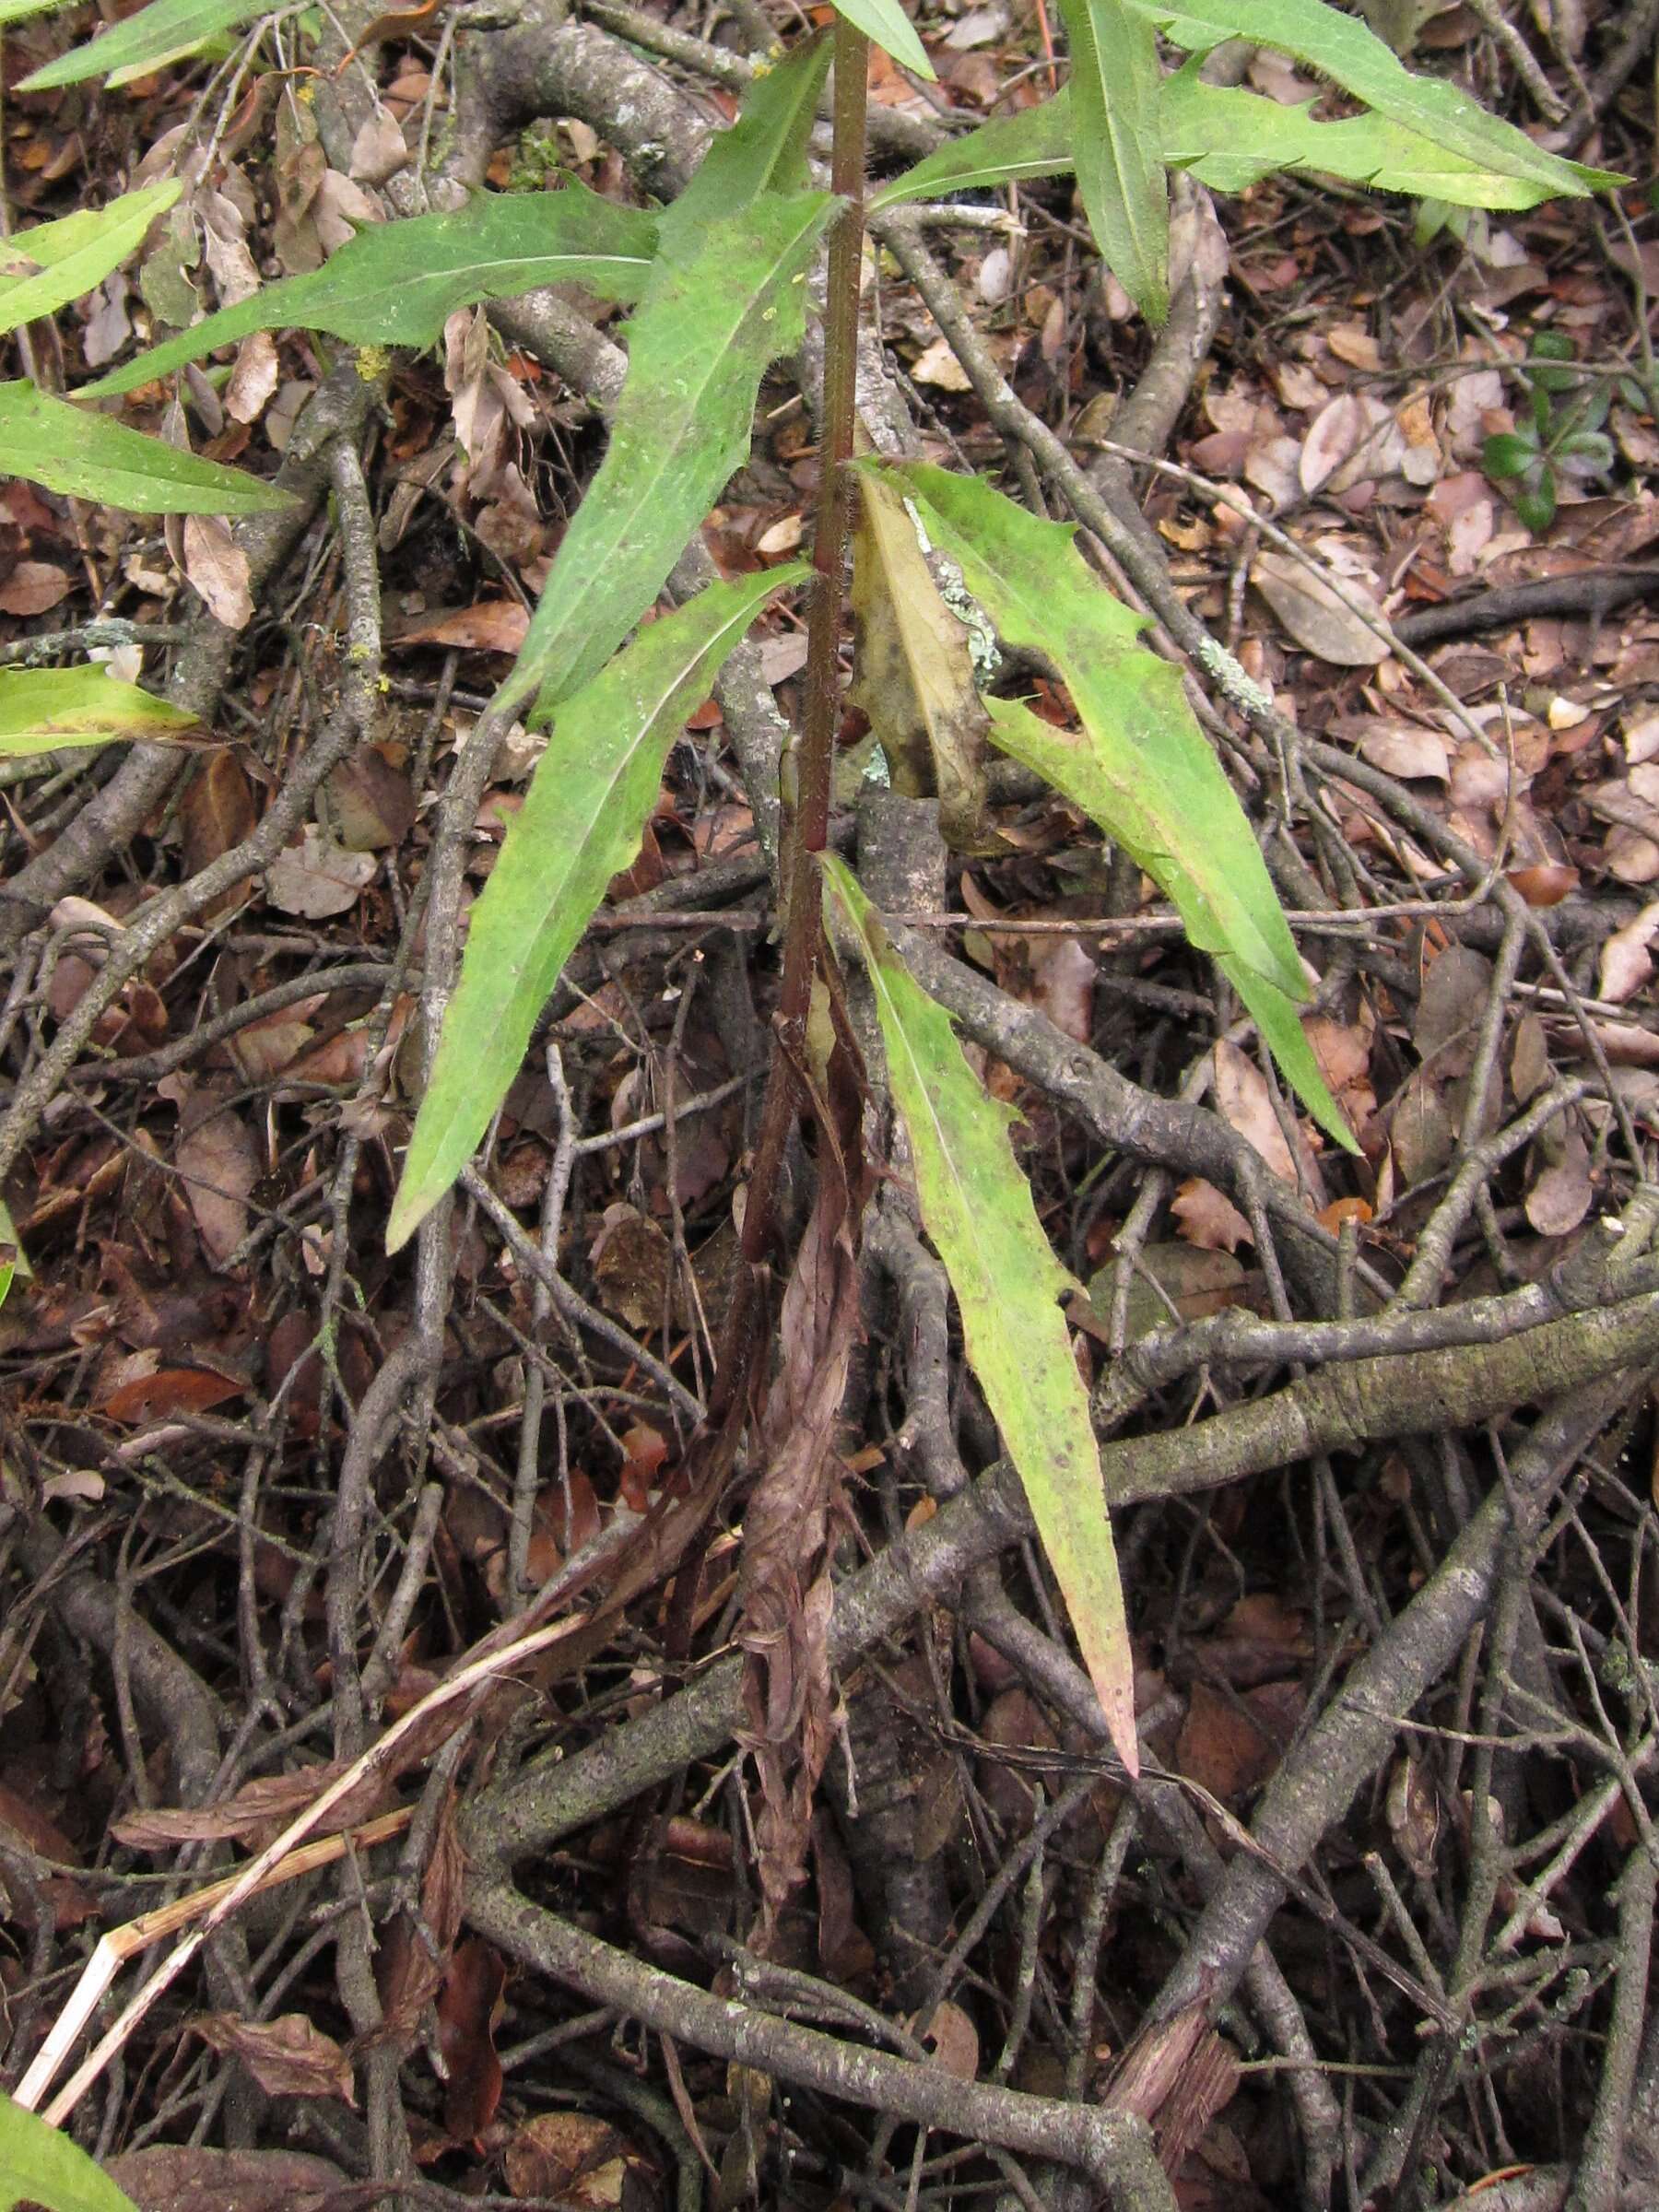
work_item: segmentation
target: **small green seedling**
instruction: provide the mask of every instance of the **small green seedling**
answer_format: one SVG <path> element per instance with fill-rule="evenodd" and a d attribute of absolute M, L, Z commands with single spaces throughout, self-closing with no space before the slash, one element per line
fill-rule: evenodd
<path fill-rule="evenodd" d="M 1614 464 L 1614 449 L 1604 429 L 1614 388 L 1606 379 L 1591 376 L 1576 365 L 1574 343 L 1566 333 L 1546 330 L 1535 335 L 1530 356 L 1518 368 L 1529 397 L 1528 416 L 1514 431 L 1495 433 L 1485 441 L 1482 467 L 1491 482 L 1505 488 L 1520 518 L 1535 535 L 1547 530 L 1556 514 L 1559 476 L 1592 480 L 1607 476 Z"/>

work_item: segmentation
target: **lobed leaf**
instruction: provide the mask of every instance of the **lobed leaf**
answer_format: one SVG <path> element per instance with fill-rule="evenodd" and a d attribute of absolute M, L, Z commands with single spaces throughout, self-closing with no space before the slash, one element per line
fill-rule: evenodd
<path fill-rule="evenodd" d="M 48 2212 L 136 2212 L 129 2198 L 75 2142 L 0 2090 L 0 2212 L 10 2212 L 20 2204 L 37 2204 L 48 2207 Z"/>
<path fill-rule="evenodd" d="M 1137 643 L 1146 622 L 1105 591 L 1077 552 L 1072 526 L 1040 521 L 977 478 L 956 477 L 928 465 L 881 465 L 913 499 L 931 541 L 961 568 L 967 584 L 1009 644 L 1046 658 L 1068 687 L 1083 726 L 1077 734 L 1055 728 L 1014 700 L 990 700 L 992 740 L 1088 814 L 1171 897 L 1194 946 L 1230 963 L 1224 969 L 1270 1043 L 1286 1041 L 1285 1012 L 1308 995 L 1301 965 L 1258 847 L 1230 783 L 1186 704 L 1176 670 Z M 1284 1071 L 1323 1128 L 1350 1150 L 1356 1141 L 1305 1049 Z"/>
<path fill-rule="evenodd" d="M 178 179 L 165 179 L 112 201 L 100 210 L 81 210 L 59 220 L 43 223 L 0 241 L 0 334 L 44 315 L 92 290 L 138 246 L 152 221 L 178 200 L 183 186 Z"/>
<path fill-rule="evenodd" d="M 40 392 L 25 380 L 0 383 L 0 442 L 10 472 L 58 492 L 137 512 L 239 515 L 277 510 L 293 504 L 293 494 L 245 473 L 202 459 L 100 415 Z"/>
<path fill-rule="evenodd" d="M 935 72 L 917 34 L 898 0 L 831 0 L 838 12 L 900 64 L 926 80 L 935 80 Z"/>
<path fill-rule="evenodd" d="M 923 1222 L 945 1265 L 960 1309 L 966 1351 L 1020 1477 L 1120 1757 L 1137 1774 L 1132 1652 L 1088 1395 L 1075 1361 L 1061 1300 L 1076 1286 L 1048 1242 L 1007 1136 L 1013 1111 L 988 1096 L 969 1067 L 947 1015 L 911 977 L 853 875 L 838 857 L 826 853 L 820 860 L 831 904 L 872 979 L 892 1093 L 910 1143 Z"/>
<path fill-rule="evenodd" d="M 833 51 L 828 39 L 818 37 L 802 41 L 777 65 L 755 76 L 736 123 L 716 135 L 687 187 L 659 218 L 661 247 L 665 255 L 691 250 L 703 225 L 768 194 L 794 194 L 809 188 L 808 147 L 819 97 Z"/>
<path fill-rule="evenodd" d="M 1159 126 L 1163 159 L 1218 191 L 1239 192 L 1276 172 L 1333 177 L 1362 187 L 1438 199 L 1453 205 L 1497 209 L 1525 209 L 1566 188 L 1489 158 L 1477 161 L 1386 115 L 1370 113 L 1328 123 L 1312 119 L 1312 103 L 1292 108 L 1244 88 L 1208 85 L 1200 77 L 1196 57 L 1162 81 L 1159 98 Z M 1036 107 L 991 121 L 950 143 L 871 194 L 871 209 L 1066 173 L 1073 167 L 1071 93 L 1065 88 Z M 1606 173 L 1571 164 L 1581 193 L 1608 182 Z"/>
<path fill-rule="evenodd" d="M 1312 102 L 1294 108 L 1241 88 L 1209 85 L 1201 76 L 1201 57 L 1194 57 L 1165 80 L 1160 110 L 1166 158 L 1217 191 L 1240 192 L 1272 173 L 1288 172 L 1329 177 L 1359 185 L 1476 208 L 1524 210 L 1562 188 L 1487 159 L 1478 161 L 1382 113 L 1371 112 L 1331 122 L 1314 121 Z M 1580 170 L 1587 190 L 1601 173 Z"/>
<path fill-rule="evenodd" d="M 1363 22 L 1322 0 L 1127 0 L 1177 46 L 1202 56 L 1230 38 L 1240 37 L 1316 68 L 1371 109 L 1465 159 L 1541 185 L 1546 194 L 1577 195 L 1620 181 L 1607 172 L 1587 171 L 1543 148 L 1445 79 L 1413 74 Z"/>
<path fill-rule="evenodd" d="M 799 563 L 710 588 L 651 626 L 582 691 L 558 707 L 549 744 L 475 908 L 459 982 L 444 1021 L 430 1080 L 421 1102 L 387 1228 L 387 1251 L 395 1253 L 462 1171 L 517 1073 L 539 1014 L 614 875 L 631 865 L 659 792 L 666 754 L 765 599 L 809 572 Z"/>
<path fill-rule="evenodd" d="M 633 300 L 646 286 L 656 254 L 656 225 L 651 215 L 614 204 L 572 180 L 555 194 L 478 194 L 465 208 L 365 228 L 316 270 L 269 284 L 248 299 L 221 310 L 79 390 L 82 396 L 124 393 L 260 329 L 301 328 L 324 332 L 352 344 L 426 347 L 437 342 L 451 313 L 479 301 L 513 297 L 542 285 L 574 281 L 602 299 Z"/>
<path fill-rule="evenodd" d="M 538 686 L 537 713 L 544 716 L 594 677 L 654 600 L 675 562 L 724 486 L 748 455 L 754 406 L 761 376 L 772 359 L 797 347 L 805 331 L 805 267 L 838 202 L 823 192 L 784 195 L 764 193 L 752 203 L 709 219 L 685 253 L 663 257 L 629 329 L 629 365 L 605 457 L 564 535 L 535 612 L 512 683 Z"/>
<path fill-rule="evenodd" d="M 1090 227 L 1107 265 L 1149 322 L 1160 325 L 1167 318 L 1169 300 L 1169 203 L 1159 135 L 1160 72 L 1153 27 L 1124 0 L 1059 0 L 1073 65 L 1069 86 L 1075 171 Z"/>
<path fill-rule="evenodd" d="M 0 759 L 16 759 L 135 739 L 162 741 L 197 724 L 198 716 L 135 686 L 114 678 L 100 665 L 85 665 L 65 669 L 0 671 Z"/>

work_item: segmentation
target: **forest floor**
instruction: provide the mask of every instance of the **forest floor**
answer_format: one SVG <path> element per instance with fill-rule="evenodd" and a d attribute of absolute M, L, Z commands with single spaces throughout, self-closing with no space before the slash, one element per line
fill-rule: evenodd
<path fill-rule="evenodd" d="M 291 331 L 244 339 L 229 381 L 190 371 L 126 402 L 125 418 L 300 494 L 287 518 L 161 524 L 11 481 L 0 488 L 0 667 L 100 650 L 198 713 L 206 744 L 1 760 L 0 1176 L 29 1273 L 0 1309 L 0 2082 L 16 2093 L 104 1932 L 186 1900 L 266 1847 L 359 1761 L 313 1861 L 236 1907 L 56 2115 L 148 2211 L 517 2204 L 807 2208 L 1168 2202 L 1119 2158 L 1124 2114 L 1150 2128 L 1182 2212 L 1442 2205 L 1489 2212 L 1659 2203 L 1659 2014 L 1648 2003 L 1659 1845 L 1659 290 L 1653 5 L 1423 6 L 1411 65 L 1635 182 L 1619 193 L 1433 227 L 1413 204 L 1308 177 L 1272 177 L 1231 196 L 1178 181 L 1176 309 L 1156 338 L 1101 267 L 1066 178 L 980 195 L 877 247 L 880 404 L 911 451 L 1067 512 L 1032 425 L 1273 700 L 1288 748 L 1279 759 L 1218 698 L 1208 704 L 1317 979 L 1306 1028 L 1360 1153 L 1325 1142 L 1281 1092 L 1241 1011 L 1136 870 L 1029 776 L 994 784 L 982 850 L 947 852 L 913 803 L 847 796 L 838 830 L 957 1022 L 1078 1288 L 1068 1311 L 1092 1391 L 1135 1644 L 1142 1776 L 1114 1758 L 898 1167 L 880 1180 L 863 1238 L 862 1331 L 841 1406 L 832 1611 L 833 1747 L 801 1815 L 798 1878 L 762 1944 L 756 1850 L 758 1715 L 735 1644 L 744 1492 L 726 1492 L 688 1555 L 657 1544 L 704 1405 L 729 1289 L 777 983 L 772 889 L 728 698 L 717 692 L 674 749 L 640 856 L 612 887 L 440 1230 L 389 1259 L 382 1231 L 454 947 L 429 947 L 427 883 L 486 877 L 543 740 L 516 728 L 476 786 L 460 776 L 468 733 L 521 644 L 539 585 L 604 444 L 616 312 L 536 295 L 464 312 L 371 391 L 347 351 Z M 352 224 L 403 215 L 423 147 L 450 178 L 532 189 L 564 171 L 618 198 L 670 199 L 735 112 L 755 54 L 796 13 L 759 1 L 640 14 L 615 2 L 379 12 L 364 0 L 222 40 L 229 58 L 29 94 L 13 88 L 91 28 L 83 9 L 7 24 L 5 182 L 14 231 L 182 164 L 190 195 L 91 298 L 12 339 L 12 374 L 68 390 L 167 324 L 266 277 L 312 266 Z M 876 54 L 872 159 L 883 173 L 1050 87 L 1055 65 L 1040 4 L 931 0 L 920 25 L 939 76 L 924 88 Z M 728 577 L 776 563 L 808 538 L 818 481 L 810 360 L 771 373 L 748 464 L 702 533 Z M 787 602 L 754 661 L 785 718 L 806 652 Z M 92 2028 L 105 2026 L 183 1933 L 145 1924 Z M 1324 88 L 1267 52 L 1237 54 L 1241 81 L 1287 103 Z M 1487 441 L 1530 421 L 1555 459 L 1495 481 Z M 347 643 L 369 626 L 382 680 L 366 701 Z"/>

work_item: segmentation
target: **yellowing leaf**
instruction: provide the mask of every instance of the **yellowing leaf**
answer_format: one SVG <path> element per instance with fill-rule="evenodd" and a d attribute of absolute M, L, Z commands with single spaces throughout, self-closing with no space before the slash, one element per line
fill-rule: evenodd
<path fill-rule="evenodd" d="M 1193 945 L 1213 955 L 1248 1008 L 1288 1077 L 1323 1127 L 1348 1149 L 1356 1145 L 1302 1036 L 1294 1006 L 1308 995 L 1300 962 L 1252 830 L 1219 763 L 1184 700 L 1177 672 L 1137 642 L 1144 620 L 1114 598 L 1087 568 L 1074 544 L 1071 527 L 1038 520 L 980 480 L 909 464 L 883 468 L 913 499 L 931 541 L 961 567 L 967 584 L 1010 644 L 1047 659 L 1068 686 L 1083 725 L 1077 734 L 1055 728 L 1016 701 L 990 700 L 992 740 L 1089 815 L 1173 900 Z"/>
<path fill-rule="evenodd" d="M 1075 1361 L 1060 1300 L 1076 1286 L 1048 1243 L 1007 1137 L 1013 1112 L 990 1098 L 971 1072 L 947 1016 L 907 972 L 854 877 L 840 859 L 827 853 L 821 862 L 831 903 L 869 973 L 876 995 L 892 1094 L 910 1140 L 924 1224 L 947 1271 L 961 1313 L 967 1352 L 1017 1469 L 1063 1594 L 1114 1745 L 1131 1773 L 1139 1772 L 1134 1711 L 1132 1651 L 1087 1394 Z"/>
<path fill-rule="evenodd" d="M 197 716 L 136 687 L 112 678 L 100 665 L 86 665 L 58 670 L 0 672 L 0 759 L 12 759 L 139 738 L 151 742 L 168 739 L 196 724 Z"/>
<path fill-rule="evenodd" d="M 857 625 L 856 675 L 848 695 L 867 715 L 888 758 L 894 789 L 907 796 L 938 795 L 941 828 L 953 850 L 981 850 L 985 787 L 983 759 L 988 716 L 975 687 L 969 631 L 938 593 L 900 493 L 881 477 L 860 476 L 861 505 L 853 532 L 854 561 L 851 603 Z"/>

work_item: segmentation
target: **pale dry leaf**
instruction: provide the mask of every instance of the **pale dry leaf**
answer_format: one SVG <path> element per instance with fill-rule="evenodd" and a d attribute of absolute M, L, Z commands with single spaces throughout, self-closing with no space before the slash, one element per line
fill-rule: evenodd
<path fill-rule="evenodd" d="M 233 540 L 229 525 L 221 517 L 193 514 L 183 517 L 182 565 L 188 579 L 207 606 L 215 620 L 227 629 L 241 630 L 251 621 L 253 614 L 248 556 Z"/>
<path fill-rule="evenodd" d="M 1295 1182 L 1296 1170 L 1289 1148 L 1277 1115 L 1265 1079 L 1251 1055 L 1223 1038 L 1214 1046 L 1215 1098 L 1218 1110 L 1232 1128 L 1254 1147 L 1274 1173 L 1288 1182 Z"/>
<path fill-rule="evenodd" d="M 1625 1003 L 1646 984 L 1654 971 L 1650 947 L 1659 928 L 1659 900 L 1645 905 L 1633 920 L 1612 934 L 1602 947 L 1598 974 L 1597 996 L 1615 1005 Z"/>
<path fill-rule="evenodd" d="M 411 157 L 399 122 L 383 107 L 365 120 L 354 139 L 347 168 L 350 178 L 373 185 L 382 184 L 409 163 Z"/>
<path fill-rule="evenodd" d="M 250 1221 L 249 1197 L 260 1173 L 259 1154 L 251 1131 L 236 1112 L 223 1106 L 191 1126 L 194 1098 L 182 1109 L 186 1127 L 175 1149 L 175 1163 L 204 1248 L 212 1263 L 222 1265 L 245 1238 Z"/>
<path fill-rule="evenodd" d="M 971 390 L 971 381 L 947 339 L 941 335 L 927 346 L 912 366 L 911 374 L 915 382 L 950 392 L 964 393 Z"/>
<path fill-rule="evenodd" d="M 112 272 L 92 296 L 92 305 L 82 332 L 81 344 L 83 357 L 88 369 L 99 370 L 115 359 L 132 336 L 132 324 L 126 304 L 131 288 L 124 274 L 119 270 Z"/>
<path fill-rule="evenodd" d="M 529 610 L 518 600 L 504 599 L 480 602 L 474 606 L 424 617 L 398 633 L 399 644 L 421 643 L 515 655 L 522 647 L 529 627 Z"/>
<path fill-rule="evenodd" d="M 1253 1231 L 1246 1218 L 1218 1187 L 1203 1179 L 1194 1178 L 1182 1182 L 1170 1205 L 1178 1224 L 1182 1238 L 1201 1251 L 1233 1253 L 1241 1242 L 1253 1242 Z"/>
<path fill-rule="evenodd" d="M 226 413 L 235 421 L 246 425 L 256 421 L 276 392 L 279 379 L 279 367 L 276 341 L 269 332 L 256 330 L 242 340 L 223 399 Z"/>
<path fill-rule="evenodd" d="M 252 2022 L 227 2013 L 198 2015 L 188 2023 L 190 2030 L 215 2049 L 236 2056 L 269 2095 L 335 2098 L 355 2106 L 351 2062 L 336 2041 L 319 2030 L 303 2014 L 292 2013 L 266 2022 Z"/>
<path fill-rule="evenodd" d="M 347 912 L 376 873 L 379 864 L 372 853 L 348 852 L 312 825 L 307 825 L 300 847 L 288 846 L 265 873 L 267 898 L 283 912 L 309 919 L 322 919 Z"/>
<path fill-rule="evenodd" d="M 18 617 L 34 616 L 49 610 L 65 598 L 72 585 L 66 571 L 53 564 L 34 560 L 18 560 L 0 586 L 0 612 Z"/>
<path fill-rule="evenodd" d="M 1525 1195 L 1524 1209 L 1530 1225 L 1541 1236 L 1562 1237 L 1580 1226 L 1589 1212 L 1594 1200 L 1587 1147 L 1582 1134 L 1576 1127 L 1568 1131 L 1559 1157 L 1543 1169 Z"/>
<path fill-rule="evenodd" d="M 1312 495 L 1352 456 L 1370 427 L 1359 395 L 1345 392 L 1331 399 L 1317 414 L 1301 444 L 1297 474 L 1303 492 Z"/>
<path fill-rule="evenodd" d="M 217 288 L 221 307 L 230 307 L 255 294 L 261 287 L 257 266 L 245 241 L 245 223 L 241 212 L 227 194 L 209 192 L 198 203 L 203 218 L 203 252 Z"/>
<path fill-rule="evenodd" d="M 1384 625 L 1371 585 L 1357 578 L 1344 579 L 1346 596 L 1370 614 L 1370 621 L 1346 603 L 1318 571 L 1284 554 L 1265 549 L 1257 555 L 1252 571 L 1253 582 L 1294 642 L 1320 659 L 1336 666 L 1375 666 L 1389 656 L 1390 647 L 1380 630 Z"/>
<path fill-rule="evenodd" d="M 1449 781 L 1452 747 L 1448 737 L 1442 733 L 1400 718 L 1378 716 L 1365 718 L 1365 727 L 1359 738 L 1359 750 L 1362 759 L 1384 772 L 1408 781 Z"/>
<path fill-rule="evenodd" d="M 380 202 L 346 174 L 329 168 L 324 174 L 311 211 L 324 254 L 332 254 L 352 239 L 361 228 L 385 221 L 385 212 Z"/>

